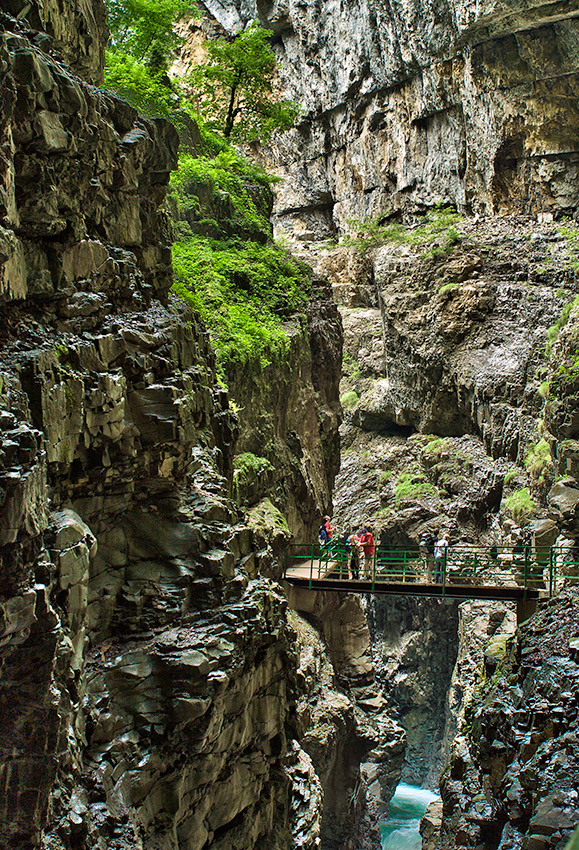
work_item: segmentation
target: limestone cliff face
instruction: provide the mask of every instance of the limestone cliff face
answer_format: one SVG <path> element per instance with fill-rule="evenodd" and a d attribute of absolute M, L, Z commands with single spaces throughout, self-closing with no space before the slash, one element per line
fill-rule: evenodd
<path fill-rule="evenodd" d="M 165 120 L 145 120 L 124 102 L 81 81 L 50 46 L 58 46 L 88 80 L 99 78 L 102 3 L 47 3 L 7 5 L 0 45 L 0 226 L 0 709 L 3 719 L 0 747 L 0 845 L 18 848 L 194 848 L 319 846 L 322 799 L 312 762 L 298 742 L 306 726 L 298 722 L 297 701 L 307 687 L 299 676 L 294 632 L 287 623 L 287 603 L 279 585 L 262 576 L 274 573 L 271 551 L 260 546 L 231 496 L 237 422 L 216 379 L 214 358 L 204 327 L 172 301 L 169 226 L 161 206 L 177 150 L 177 134 Z M 54 40 L 34 29 L 43 25 Z"/>
<path fill-rule="evenodd" d="M 208 0 L 202 4 L 227 31 L 234 32 L 255 16 L 274 32 L 286 91 L 305 108 L 300 126 L 272 145 L 271 155 L 288 179 L 278 198 L 277 213 L 280 226 L 307 240 L 347 227 L 347 218 L 381 216 L 394 209 L 425 206 L 444 199 L 468 210 L 574 211 L 577 204 L 577 141 L 577 9 L 554 2 L 513 3 L 392 3 L 385 0 L 359 0 L 353 3 L 235 0 L 217 3 Z"/>
<path fill-rule="evenodd" d="M 263 369 L 255 364 L 229 368 L 227 377 L 231 396 L 240 409 L 240 431 L 236 446 L 238 453 L 248 452 L 268 459 L 272 468 L 270 474 L 251 475 L 238 492 L 241 503 L 259 513 L 264 499 L 270 499 L 282 512 L 295 541 L 315 540 L 321 516 L 331 510 L 333 482 L 339 468 L 340 453 L 338 427 L 340 420 L 339 387 L 342 353 L 342 330 L 340 317 L 328 282 L 318 281 L 314 285 L 304 326 L 285 324 L 290 336 L 290 349 L 285 362 L 272 364 Z"/>

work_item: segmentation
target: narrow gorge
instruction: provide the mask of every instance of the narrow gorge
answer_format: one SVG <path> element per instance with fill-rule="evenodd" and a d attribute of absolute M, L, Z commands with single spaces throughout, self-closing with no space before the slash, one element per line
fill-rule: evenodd
<path fill-rule="evenodd" d="M 576 0 L 512 2 L 333 0 L 0 0 L 0 850 L 404 850 L 576 850 L 579 803 L 579 8 Z M 203 119 L 195 72 L 212 58 L 211 44 L 230 44 L 259 25 L 266 30 L 273 79 L 266 104 L 278 125 L 238 141 Z M 338 541 L 366 526 L 377 544 L 374 568 L 403 552 L 403 596 L 343 582 L 339 590 L 313 585 L 318 528 L 328 514 Z M 449 535 L 448 564 L 459 551 L 502 567 L 502 586 L 526 589 L 518 602 L 453 595 L 450 571 L 439 591 L 420 595 L 433 564 L 420 548 L 421 536 L 432 531 Z M 426 813 L 408 843 L 386 834 L 390 800 L 406 784 L 425 790 Z M 309 585 L 285 579 L 297 545 L 311 549 Z M 271 106 L 283 102 L 293 110 L 289 129 Z M 131 57 L 120 50 L 130 37 L 136 46 Z"/>

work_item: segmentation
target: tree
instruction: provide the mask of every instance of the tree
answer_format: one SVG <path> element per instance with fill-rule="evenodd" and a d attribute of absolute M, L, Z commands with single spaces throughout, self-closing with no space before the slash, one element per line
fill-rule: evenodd
<path fill-rule="evenodd" d="M 107 20 L 110 31 L 109 49 L 126 54 L 136 61 L 147 65 L 153 73 L 166 72 L 172 53 L 183 41 L 175 31 L 175 25 L 179 19 L 196 14 L 196 8 L 192 0 L 106 0 Z"/>
<path fill-rule="evenodd" d="M 186 15 L 197 15 L 193 0 L 106 0 L 107 18 L 110 34 L 105 73 L 105 84 L 130 102 L 135 108 L 149 115 L 161 115 L 173 118 L 179 102 L 179 92 L 167 72 L 176 48 L 184 42 L 176 31 L 176 23 Z"/>
<path fill-rule="evenodd" d="M 222 38 L 208 42 L 208 62 L 198 66 L 191 72 L 190 79 L 196 91 L 199 111 L 212 127 L 221 131 L 225 137 L 241 141 L 266 140 L 275 129 L 286 129 L 293 124 L 300 112 L 300 106 L 288 100 L 277 100 L 274 93 L 275 55 L 268 41 L 271 35 L 270 31 L 264 29 L 255 21 L 247 29 L 232 41 Z"/>

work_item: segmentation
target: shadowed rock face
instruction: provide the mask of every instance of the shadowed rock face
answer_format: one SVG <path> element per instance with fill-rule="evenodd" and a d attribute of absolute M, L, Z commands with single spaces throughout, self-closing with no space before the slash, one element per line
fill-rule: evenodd
<path fill-rule="evenodd" d="M 308 848 L 319 844 L 321 791 L 312 763 L 297 741 L 296 700 L 306 685 L 298 676 L 293 633 L 287 626 L 286 601 L 277 584 L 262 577 L 280 572 L 266 543 L 259 545 L 230 496 L 236 422 L 216 378 L 214 358 L 205 328 L 171 301 L 170 237 L 167 219 L 161 207 L 177 151 L 177 134 L 166 121 L 144 119 L 125 103 L 75 77 L 36 26 L 44 25 L 81 75 L 97 80 L 102 49 L 102 3 L 31 4 L 29 17 L 15 18 L 27 5 L 15 1 L 3 5 L 0 42 L 0 571 L 0 788 L 0 845 L 18 848 L 195 848 L 258 847 L 274 833 L 280 849 L 295 841 Z M 324 437 L 329 447 L 336 444 L 335 420 L 328 419 Z M 309 349 L 307 363 L 324 353 L 320 338 Z M 339 325 L 334 314 L 335 352 L 339 352 Z"/>
<path fill-rule="evenodd" d="M 79 77 L 90 83 L 97 84 L 102 83 L 105 58 L 105 47 L 108 36 L 104 4 L 98 0 L 74 0 L 64 3 L 54 0 L 4 0 L 2 10 L 9 15 L 25 21 L 35 31 L 34 36 L 35 44 L 43 51 L 48 52 L 52 47 L 62 56 L 67 64 Z"/>
<path fill-rule="evenodd" d="M 443 805 L 441 832 L 432 831 L 426 846 L 430 848 L 495 847 L 501 850 L 514 847 L 564 847 L 579 819 L 578 788 L 579 752 L 576 730 L 578 664 L 577 591 L 567 591 L 519 629 L 516 640 L 504 646 L 489 644 L 485 653 L 486 682 L 479 683 L 479 697 L 469 708 L 462 734 L 454 746 L 450 763 L 441 781 Z"/>
<path fill-rule="evenodd" d="M 277 213 L 279 225 L 305 241 L 324 237 L 346 226 L 347 218 L 380 216 L 392 209 L 422 206 L 444 199 L 470 211 L 572 211 L 577 207 L 578 147 L 577 11 L 574 5 L 556 2 L 510 3 L 435 2 L 424 4 L 363 0 L 352 3 L 288 2 L 259 3 L 252 0 L 231 0 L 225 3 L 203 3 L 225 29 L 232 32 L 254 16 L 274 31 L 284 89 L 305 108 L 301 125 L 272 144 L 271 155 L 288 179 L 278 192 Z"/>

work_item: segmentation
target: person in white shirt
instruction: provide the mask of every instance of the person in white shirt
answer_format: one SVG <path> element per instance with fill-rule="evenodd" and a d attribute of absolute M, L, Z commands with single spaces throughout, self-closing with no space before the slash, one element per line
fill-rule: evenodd
<path fill-rule="evenodd" d="M 449 544 L 449 534 L 443 534 L 436 540 L 434 548 L 435 571 L 435 575 L 434 579 L 435 583 L 441 583 Z"/>

